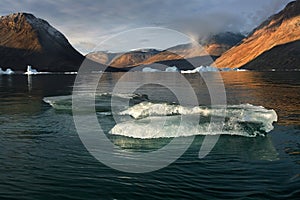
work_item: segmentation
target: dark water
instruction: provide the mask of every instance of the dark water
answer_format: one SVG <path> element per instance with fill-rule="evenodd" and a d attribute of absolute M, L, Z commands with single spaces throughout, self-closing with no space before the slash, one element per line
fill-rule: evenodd
<path fill-rule="evenodd" d="M 0 199 L 296 199 L 300 194 L 300 89 L 300 72 L 227 72 L 222 74 L 225 85 L 228 104 L 241 104 L 248 103 L 275 110 L 279 118 L 274 129 L 265 137 L 258 137 L 252 138 L 246 137 L 222 135 L 211 153 L 203 159 L 198 158 L 199 149 L 204 136 L 197 136 L 188 150 L 178 160 L 167 167 L 156 171 L 144 174 L 136 174 L 121 172 L 110 168 L 99 162 L 88 153 L 77 135 L 71 113 L 59 111 L 44 103 L 42 99 L 47 96 L 57 96 L 71 94 L 75 75 L 40 75 L 29 77 L 20 75 L 10 76 L 0 76 Z M 176 101 L 173 94 L 165 88 L 152 84 L 139 89 L 138 92 L 146 94 L 155 101 Z M 199 98 L 199 102 L 204 104 L 209 103 L 209 95 L 205 88 L 205 83 L 199 79 L 199 75 L 184 75 L 191 83 Z M 125 137 L 116 137 L 114 142 L 122 146 L 138 149 L 148 148 L 148 140 L 129 139 Z M 123 75 L 115 72 L 115 74 L 105 74 L 99 84 L 100 89 L 104 92 L 112 89 L 116 81 Z M 147 79 L 155 81 L 161 79 L 174 79 L 174 75 L 170 73 L 132 73 L 132 76 L 139 76 L 140 80 Z M 110 118 L 104 116 L 98 120 L 104 122 Z"/>

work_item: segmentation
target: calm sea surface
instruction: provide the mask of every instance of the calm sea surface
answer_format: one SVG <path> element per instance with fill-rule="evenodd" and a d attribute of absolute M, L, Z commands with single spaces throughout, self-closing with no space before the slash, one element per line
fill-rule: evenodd
<path fill-rule="evenodd" d="M 26 76 L 22 75 L 0 76 L 0 199 L 41 199 L 45 200 L 62 199 L 297 199 L 300 194 L 300 72 L 223 72 L 222 76 L 225 86 L 228 105 L 250 104 L 276 110 L 278 117 L 278 122 L 274 124 L 274 129 L 265 136 L 250 137 L 221 135 L 213 150 L 205 157 L 199 160 L 198 155 L 204 136 L 196 136 L 193 143 L 181 157 L 169 166 L 153 172 L 138 174 L 122 172 L 108 167 L 97 160 L 88 152 L 82 143 L 76 131 L 71 111 L 55 109 L 43 101 L 43 97 L 58 96 L 63 96 L 72 94 L 75 75 L 44 75 Z M 176 102 L 176 96 L 165 87 L 159 85 L 161 79 L 168 81 L 178 88 L 183 87 L 176 80 L 178 73 L 144 73 L 132 72 L 125 81 L 139 84 L 146 80 L 152 83 L 139 88 L 136 92 L 147 95 L 150 101 L 157 102 Z M 166 144 L 169 142 L 161 139 L 135 139 L 122 136 L 113 136 L 112 141 L 125 150 L 143 151 L 157 148 L 156 144 Z M 199 74 L 188 74 L 184 76 L 193 87 L 201 105 L 209 104 L 210 98 L 205 83 Z M 99 92 L 111 92 L 115 84 L 124 74 L 120 73 L 104 73 L 98 85 Z M 98 115 L 98 120 L 108 132 L 114 125 L 113 117 L 107 115 Z M 214 76 L 212 72 L 206 76 Z"/>

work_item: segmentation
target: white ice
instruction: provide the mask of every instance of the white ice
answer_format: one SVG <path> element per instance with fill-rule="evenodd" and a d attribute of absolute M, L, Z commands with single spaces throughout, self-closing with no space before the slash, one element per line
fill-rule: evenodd
<path fill-rule="evenodd" d="M 175 66 L 171 67 L 168 67 L 164 70 L 167 72 L 179 72 L 179 69 Z"/>
<path fill-rule="evenodd" d="M 32 68 L 29 64 L 27 67 L 27 71 L 23 74 L 30 75 L 34 75 L 39 73 L 36 69 L 32 69 Z"/>
<path fill-rule="evenodd" d="M 210 66 L 202 66 L 198 67 L 192 70 L 182 70 L 181 73 L 184 74 L 196 73 L 205 72 L 218 72 L 219 70 L 218 68 Z"/>
<path fill-rule="evenodd" d="M 161 72 L 161 70 L 150 68 L 152 67 L 146 67 L 142 69 L 142 72 Z"/>
<path fill-rule="evenodd" d="M 3 72 L 2 68 L 0 68 L 0 75 L 9 75 L 14 74 L 14 70 L 13 72 L 10 68 L 8 68 L 4 71 Z"/>
<path fill-rule="evenodd" d="M 221 71 L 224 72 L 241 71 L 248 71 L 244 69 L 234 68 L 218 68 L 211 66 L 201 66 L 199 67 L 198 67 L 192 70 L 182 70 L 181 73 L 184 74 L 198 73 L 205 72 L 217 72 Z"/>
<path fill-rule="evenodd" d="M 254 137 L 262 132 L 262 133 L 271 131 L 274 128 L 272 123 L 277 121 L 277 113 L 273 110 L 269 110 L 261 106 L 255 106 L 250 104 L 232 105 L 228 105 L 226 109 L 222 107 L 211 108 L 198 106 L 194 107 L 188 107 L 177 105 L 171 105 L 164 103 L 157 103 L 143 102 L 118 113 L 120 115 L 128 115 L 132 116 L 132 120 L 116 124 L 115 127 L 111 130 L 110 134 L 120 135 L 137 138 L 157 138 L 172 137 L 196 135 L 211 135 L 220 134 L 239 135 L 249 137 Z M 209 132 L 209 123 L 205 122 L 205 123 L 196 124 L 192 121 L 185 121 L 182 127 L 178 130 L 181 119 L 181 115 L 189 116 L 196 115 L 200 115 L 200 118 L 212 116 L 226 117 L 227 121 L 224 125 L 228 128 L 220 132 Z M 259 129 L 251 131 L 244 128 L 243 125 L 249 123 L 252 127 L 251 123 L 257 124 Z M 148 125 L 149 121 L 152 125 Z"/>

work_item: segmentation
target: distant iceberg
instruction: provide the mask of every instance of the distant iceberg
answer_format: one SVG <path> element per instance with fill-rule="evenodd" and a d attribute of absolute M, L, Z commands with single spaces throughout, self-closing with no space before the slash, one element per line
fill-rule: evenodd
<path fill-rule="evenodd" d="M 78 72 L 64 72 L 64 74 L 71 75 L 78 74 Z"/>
<path fill-rule="evenodd" d="M 29 64 L 27 67 L 27 71 L 23 74 L 29 75 L 33 75 L 38 74 L 38 71 L 36 69 L 32 69 L 32 68 Z"/>
<path fill-rule="evenodd" d="M 167 67 L 164 71 L 157 69 L 152 68 L 150 67 L 146 67 L 142 69 L 142 72 L 179 72 L 180 70 L 175 66 L 171 67 Z"/>
<path fill-rule="evenodd" d="M 234 68 L 219 68 L 211 66 L 201 66 L 191 70 L 180 70 L 175 66 L 171 67 L 167 67 L 164 71 L 157 69 L 156 69 L 149 67 L 144 67 L 142 70 L 142 72 L 179 72 L 183 74 L 191 74 L 195 73 L 210 72 L 231 72 L 236 71 L 234 72 L 241 71 L 248 71 L 244 69 Z"/>
<path fill-rule="evenodd" d="M 219 70 L 218 68 L 210 66 L 202 66 L 198 67 L 192 70 L 182 70 L 181 73 L 184 74 L 196 73 L 203 72 L 218 72 Z"/>
<path fill-rule="evenodd" d="M 228 68 L 223 68 L 219 70 L 222 71 L 227 71 L 225 72 L 232 71 L 236 71 L 234 69 Z"/>
<path fill-rule="evenodd" d="M 167 67 L 165 70 L 165 72 L 179 72 L 180 70 L 175 66 L 171 67 Z"/>
<path fill-rule="evenodd" d="M 142 69 L 142 72 L 161 72 L 161 70 L 150 68 L 152 67 L 146 67 Z"/>
<path fill-rule="evenodd" d="M 224 72 L 241 71 L 248 71 L 244 69 L 234 68 L 218 68 L 211 66 L 201 66 L 199 67 L 198 67 L 192 70 L 182 70 L 181 73 L 184 74 L 198 73 L 203 72 L 220 72 L 218 71 Z"/>
<path fill-rule="evenodd" d="M 249 71 L 245 69 L 244 69 L 234 68 L 233 71 Z"/>
<path fill-rule="evenodd" d="M 10 75 L 16 73 L 13 71 L 9 68 L 8 68 L 4 71 L 3 72 L 2 68 L 0 68 L 0 75 Z"/>

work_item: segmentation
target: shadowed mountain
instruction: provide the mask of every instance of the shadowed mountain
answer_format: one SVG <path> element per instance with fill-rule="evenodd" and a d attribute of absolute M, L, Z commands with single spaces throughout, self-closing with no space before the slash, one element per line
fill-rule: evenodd
<path fill-rule="evenodd" d="M 296 41 L 285 44 L 276 46 L 273 48 L 265 52 L 256 58 L 245 65 L 244 64 L 243 68 L 253 70 L 259 70 L 261 71 L 274 69 L 281 70 L 291 70 L 299 68 L 300 62 L 300 40 Z"/>
<path fill-rule="evenodd" d="M 272 16 L 255 29 L 253 32 L 238 45 L 225 52 L 221 57 L 216 60 L 215 65 L 220 68 L 237 68 L 242 67 L 242 68 L 258 70 L 283 69 L 300 68 L 299 55 L 300 26 L 300 0 L 298 0 L 288 4 L 282 11 Z"/>
<path fill-rule="evenodd" d="M 26 71 L 27 65 L 31 65 L 39 71 L 77 71 L 84 58 L 84 57 L 71 46 L 66 37 L 44 20 L 35 17 L 34 15 L 26 13 L 16 13 L 6 16 L 0 17 L 0 66 L 3 68 L 10 68 L 17 71 Z"/>

